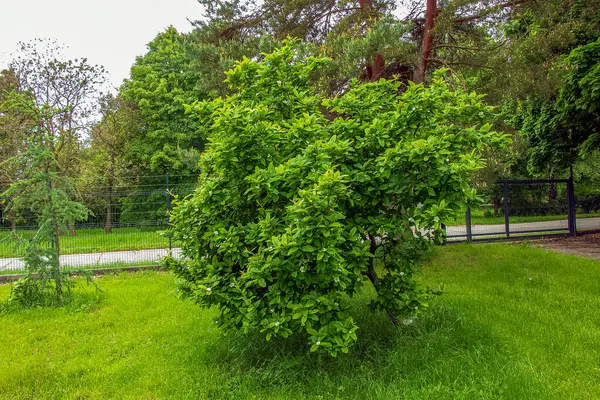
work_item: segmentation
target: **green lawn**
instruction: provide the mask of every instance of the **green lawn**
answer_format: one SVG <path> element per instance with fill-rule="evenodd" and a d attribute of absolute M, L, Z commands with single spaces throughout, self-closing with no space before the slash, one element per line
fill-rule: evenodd
<path fill-rule="evenodd" d="M 103 229 L 91 229 L 80 229 L 76 231 L 76 236 L 65 235 L 61 237 L 61 250 L 62 254 L 70 254 L 128 250 L 134 250 L 164 248 L 168 247 L 168 239 L 155 230 L 147 230 L 136 228 L 115 228 L 112 233 L 106 234 Z M 24 248 L 15 246 L 15 241 L 10 237 L 11 233 L 3 230 L 0 234 L 0 258 L 7 257 L 17 257 L 23 255 Z M 31 238 L 35 231 L 19 231 L 20 235 L 27 239 Z"/>
<path fill-rule="evenodd" d="M 99 304 L 93 306 L 94 294 L 89 292 L 68 309 L 19 311 L 0 316 L 0 398 L 133 399 L 301 399 L 583 399 L 600 399 L 600 263 L 519 245 L 497 244 L 464 245 L 440 247 L 432 261 L 423 268 L 423 279 L 433 284 L 444 282 L 446 293 L 435 300 L 432 309 L 411 327 L 392 328 L 384 315 L 371 313 L 365 306 L 372 293 L 367 291 L 353 301 L 355 317 L 360 322 L 359 342 L 348 355 L 333 359 L 307 354 L 303 344 L 291 341 L 264 342 L 259 336 L 224 335 L 212 323 L 213 314 L 176 298 L 172 275 L 154 272 L 102 277 L 99 282 L 104 291 Z M 10 288 L 1 286 L 0 297 L 6 296 Z"/>
<path fill-rule="evenodd" d="M 102 264 L 93 264 L 81 266 L 77 267 L 61 266 L 62 271 L 76 274 L 83 270 L 87 270 L 94 269 L 92 270 L 109 269 L 119 269 L 131 267 L 148 266 L 156 266 L 161 263 L 157 261 L 143 261 L 133 262 L 129 262 L 118 262 Z M 10 269 L 8 270 L 0 270 L 0 276 L 13 275 L 21 275 L 25 271 L 18 269 Z M 110 271 L 111 273 L 114 271 Z"/>

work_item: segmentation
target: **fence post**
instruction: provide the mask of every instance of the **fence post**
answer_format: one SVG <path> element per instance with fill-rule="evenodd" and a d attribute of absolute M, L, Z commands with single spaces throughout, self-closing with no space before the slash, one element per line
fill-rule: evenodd
<path fill-rule="evenodd" d="M 169 191 L 169 175 L 170 174 L 166 173 L 166 186 L 167 206 L 167 214 L 168 218 L 170 217 L 171 207 L 171 197 Z M 172 239 L 171 234 L 168 234 L 169 244 L 169 256 L 173 255 L 172 254 Z"/>
<path fill-rule="evenodd" d="M 472 235 L 471 216 L 471 212 L 470 205 L 467 204 L 466 217 L 466 228 L 467 240 L 468 242 L 472 242 Z"/>
<path fill-rule="evenodd" d="M 52 194 L 52 181 L 49 176 L 50 175 L 47 175 L 48 181 L 48 188 L 49 196 L 53 195 Z M 51 247 L 53 251 L 55 248 L 55 238 L 54 231 L 53 234 L 51 236 Z"/>
<path fill-rule="evenodd" d="M 442 224 L 441 222 L 440 227 L 442 230 L 442 245 L 446 245 L 447 243 L 447 227 L 443 222 Z"/>
<path fill-rule="evenodd" d="M 508 190 L 508 182 L 504 181 L 503 183 L 504 187 L 504 206 L 505 226 L 505 230 L 506 238 L 510 238 L 509 219 L 509 215 L 510 211 L 509 207 Z"/>
<path fill-rule="evenodd" d="M 569 234 L 572 236 L 576 236 L 576 216 L 574 187 L 573 176 L 571 174 L 568 180 L 567 185 L 567 191 L 568 213 L 568 222 Z"/>

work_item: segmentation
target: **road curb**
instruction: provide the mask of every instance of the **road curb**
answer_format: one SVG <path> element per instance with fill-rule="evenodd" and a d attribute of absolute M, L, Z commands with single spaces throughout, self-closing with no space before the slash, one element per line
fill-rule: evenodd
<path fill-rule="evenodd" d="M 156 265 L 150 265 L 148 266 L 136 266 L 126 267 L 110 268 L 88 269 L 84 270 L 89 272 L 93 275 L 102 275 L 118 273 L 123 272 L 136 272 L 149 270 L 160 271 L 168 271 L 164 266 Z M 15 281 L 25 276 L 24 274 L 13 274 L 9 275 L 0 275 L 0 284 Z M 73 271 L 72 276 L 81 275 L 83 271 Z M 33 274 L 34 278 L 38 274 Z"/>

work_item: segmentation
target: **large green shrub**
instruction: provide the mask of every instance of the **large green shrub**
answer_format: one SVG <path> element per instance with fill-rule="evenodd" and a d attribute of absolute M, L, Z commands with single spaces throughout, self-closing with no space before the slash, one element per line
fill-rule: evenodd
<path fill-rule="evenodd" d="M 480 155 L 487 146 L 501 146 L 508 138 L 489 129 L 493 114 L 477 94 L 451 90 L 440 77 L 430 87 L 411 85 L 399 96 L 400 84 L 389 81 L 361 84 L 354 81 L 345 96 L 327 101 L 315 95 L 307 83 L 309 75 L 328 61 L 320 58 L 302 59 L 289 43 L 258 62 L 245 59 L 228 73 L 228 82 L 236 93 L 229 97 L 196 104 L 191 110 L 201 119 L 209 132 L 209 146 L 201 158 L 199 184 L 194 194 L 178 202 L 172 216 L 173 234 L 181 243 L 186 261 L 168 261 L 180 279 L 182 291 L 204 307 L 216 306 L 220 309 L 219 325 L 244 331 L 257 327 L 266 337 L 305 334 L 314 350 L 323 349 L 334 355 L 355 343 L 357 326 L 348 312 L 347 300 L 369 279 L 378 293 L 372 305 L 387 312 L 395 323 L 402 316 L 417 313 L 427 308 L 430 291 L 418 284 L 412 274 L 416 263 L 431 241 L 437 239 L 442 221 L 453 216 L 466 199 L 476 196 L 467 181 L 484 163 Z"/>

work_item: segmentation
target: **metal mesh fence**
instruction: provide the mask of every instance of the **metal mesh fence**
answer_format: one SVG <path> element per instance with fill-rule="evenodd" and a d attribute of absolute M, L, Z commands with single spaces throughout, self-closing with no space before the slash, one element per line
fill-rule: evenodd
<path fill-rule="evenodd" d="M 75 199 L 85 205 L 89 210 L 86 220 L 72 224 L 60 238 L 61 254 L 61 265 L 65 267 L 101 267 L 141 265 L 154 264 L 172 250 L 174 255 L 178 254 L 177 244 L 171 242 L 165 232 L 168 226 L 168 216 L 174 196 L 182 197 L 192 192 L 195 186 L 195 176 L 171 176 L 163 175 L 120 179 L 119 184 L 107 185 L 89 185 L 78 189 L 74 195 Z M 38 231 L 34 216 L 20 215 L 17 219 L 9 213 L 0 211 L 0 273 L 20 272 L 24 267 L 22 258 L 29 242 Z"/>
<path fill-rule="evenodd" d="M 168 226 L 168 217 L 173 196 L 183 197 L 194 191 L 196 176 L 175 176 L 161 175 L 120 179 L 118 184 L 87 185 L 78 189 L 74 197 L 89 209 L 86 220 L 74 224 L 60 237 L 61 251 L 61 265 L 65 267 L 86 267 L 103 268 L 155 264 L 170 252 L 177 257 L 179 253 L 178 244 L 172 242 L 165 232 Z M 475 241 L 600 231 L 600 198 L 589 197 L 576 202 L 572 183 L 568 180 L 539 180 L 535 181 L 499 181 L 488 203 L 465 210 L 464 218 L 446 222 L 446 236 L 448 241 Z M 22 259 L 28 243 L 38 231 L 34 216 L 22 215 L 16 218 L 5 211 L 0 203 L 0 274 L 17 273 L 23 270 L 24 266 Z"/>
<path fill-rule="evenodd" d="M 595 233 L 600 232 L 600 196 L 589 196 L 581 199 L 577 199 L 575 212 L 576 214 L 576 231 L 579 233 Z"/>

